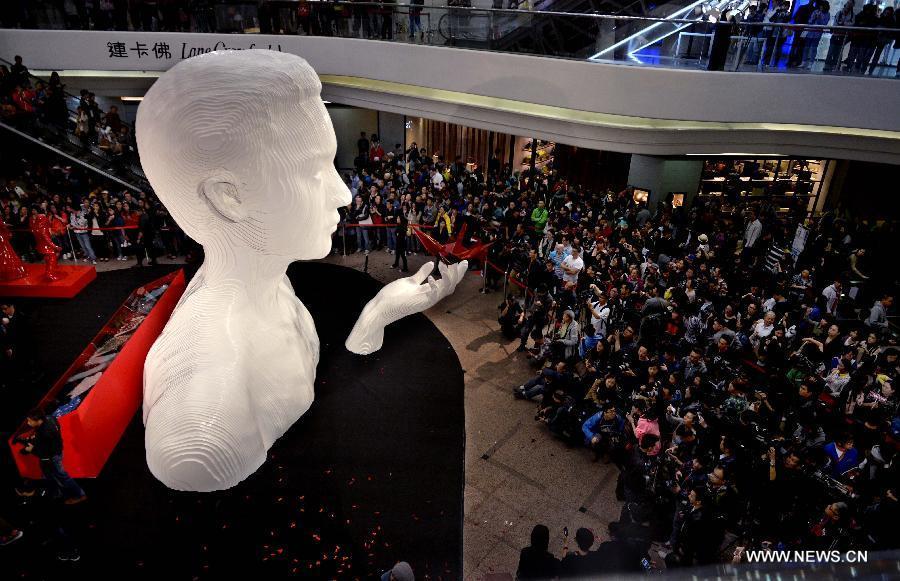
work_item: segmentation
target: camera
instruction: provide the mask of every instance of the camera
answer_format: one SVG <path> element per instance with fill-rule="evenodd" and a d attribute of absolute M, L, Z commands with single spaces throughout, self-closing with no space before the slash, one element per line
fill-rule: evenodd
<path fill-rule="evenodd" d="M 821 487 L 827 495 L 833 498 L 846 500 L 856 498 L 857 496 L 850 487 L 842 483 L 819 469 L 812 471 L 809 475 L 810 479 Z"/>
<path fill-rule="evenodd" d="M 32 443 L 34 437 L 17 436 L 13 438 L 12 443 L 21 445 L 22 446 L 26 446 Z M 22 449 L 18 451 L 20 454 L 27 455 L 31 453 L 25 449 Z"/>

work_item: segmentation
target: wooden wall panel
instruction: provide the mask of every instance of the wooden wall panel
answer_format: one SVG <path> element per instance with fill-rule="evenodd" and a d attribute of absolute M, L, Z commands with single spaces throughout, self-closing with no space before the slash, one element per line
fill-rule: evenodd
<path fill-rule="evenodd" d="M 514 136 L 427 119 L 422 119 L 422 142 L 418 143 L 419 147 L 425 147 L 429 154 L 438 154 L 448 163 L 452 162 L 457 155 L 461 155 L 464 162 L 474 162 L 485 168 L 492 149 L 499 149 L 502 163 L 508 163 L 508 153 L 511 143 L 515 140 Z"/>

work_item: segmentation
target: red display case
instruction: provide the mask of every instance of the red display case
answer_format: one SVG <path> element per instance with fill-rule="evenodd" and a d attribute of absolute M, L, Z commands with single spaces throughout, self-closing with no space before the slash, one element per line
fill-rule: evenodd
<path fill-rule="evenodd" d="M 63 464 L 67 472 L 75 478 L 92 478 L 98 475 L 142 402 L 144 361 L 149 350 L 161 332 L 185 289 L 185 276 L 181 269 L 134 291 L 82 353 L 42 399 L 38 407 L 49 412 L 58 408 L 71 408 L 58 416 L 64 444 Z M 27 478 L 42 478 L 36 457 L 21 454 L 22 445 L 15 440 L 28 435 L 29 427 L 24 422 L 10 439 L 9 444 L 20 474 Z M 82 394 L 71 397 L 66 395 L 75 392 L 95 380 Z M 68 400 L 58 405 L 61 399 Z"/>

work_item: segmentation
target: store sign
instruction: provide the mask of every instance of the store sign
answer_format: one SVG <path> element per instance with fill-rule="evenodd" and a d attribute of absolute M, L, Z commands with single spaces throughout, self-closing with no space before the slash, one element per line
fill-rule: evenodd
<path fill-rule="evenodd" d="M 130 44 L 122 41 L 108 41 L 106 45 L 110 59 L 135 58 L 139 60 L 143 58 L 154 58 L 158 60 L 168 60 L 173 58 L 172 49 L 176 50 L 174 58 L 185 59 L 218 50 L 245 50 L 244 46 L 229 46 L 225 41 L 218 41 L 213 44 L 199 45 L 191 45 L 187 42 L 181 42 L 179 46 L 171 47 L 169 42 L 160 41 L 154 42 L 152 46 L 144 42 L 136 41 Z M 258 46 L 254 41 L 246 49 L 262 48 L 282 52 L 281 44 L 270 44 Z"/>
<path fill-rule="evenodd" d="M 299 37 L 263 35 L 215 34 L 148 32 L 25 30 L 4 30 L 0 37 L 0 55 L 22 55 L 26 66 L 33 70 L 164 71 L 181 60 L 219 50 L 266 49 L 301 54 Z"/>

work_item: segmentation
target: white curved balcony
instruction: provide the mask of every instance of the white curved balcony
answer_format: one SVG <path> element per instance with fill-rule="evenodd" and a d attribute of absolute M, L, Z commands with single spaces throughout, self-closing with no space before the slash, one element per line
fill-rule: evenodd
<path fill-rule="evenodd" d="M 773 154 L 900 163 L 900 117 L 895 113 L 900 84 L 895 79 L 841 74 L 765 73 L 743 70 L 707 71 L 696 67 L 635 66 L 627 62 L 643 48 L 630 41 L 630 56 L 622 62 L 597 57 L 598 51 L 583 58 L 559 58 L 445 46 L 339 37 L 243 34 L 43 30 L 0 30 L 0 56 L 21 55 L 34 73 L 58 70 L 71 87 L 83 86 L 124 95 L 140 95 L 160 73 L 183 58 L 214 49 L 272 48 L 304 56 L 321 74 L 324 99 L 338 103 L 431 118 L 516 134 L 526 134 L 579 146 L 623 152 L 665 155 L 688 154 Z M 674 29 L 671 19 L 664 19 L 655 31 Z M 353 33 L 352 20 L 344 33 Z M 608 52 L 613 56 L 624 44 Z M 740 51 L 735 62 L 744 63 Z"/>

